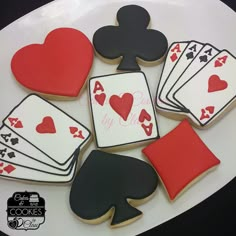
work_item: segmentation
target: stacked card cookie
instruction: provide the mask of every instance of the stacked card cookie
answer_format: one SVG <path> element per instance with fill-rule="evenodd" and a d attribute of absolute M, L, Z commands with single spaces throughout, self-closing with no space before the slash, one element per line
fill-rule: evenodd
<path fill-rule="evenodd" d="M 235 69 L 236 62 L 235 57 L 226 50 L 221 51 L 209 44 L 205 44 L 195 41 L 191 41 L 187 42 L 176 42 L 171 45 L 169 49 L 158 86 L 156 98 L 156 105 L 158 110 L 163 114 L 173 118 L 180 118 L 183 116 L 188 117 L 194 125 L 200 128 L 204 128 L 213 124 L 217 118 L 221 116 L 232 107 L 235 99 L 235 89 L 234 80 L 232 74 Z"/>
<path fill-rule="evenodd" d="M 127 5 L 117 11 L 117 26 L 103 26 L 95 32 L 93 38 L 94 49 L 99 57 L 106 61 L 119 63 L 118 70 L 124 72 L 105 75 L 93 76 L 88 80 L 88 89 L 89 103 L 96 146 L 98 150 L 92 150 L 75 176 L 80 152 L 90 140 L 91 132 L 83 125 L 51 103 L 41 97 L 61 99 L 74 98 L 78 96 L 85 84 L 93 62 L 93 47 L 87 37 L 81 32 L 75 29 L 67 28 L 56 29 L 49 33 L 43 44 L 34 44 L 26 46 L 17 51 L 12 59 L 11 68 L 16 79 L 20 84 L 37 93 L 28 95 L 7 115 L 0 130 L 0 175 L 5 178 L 51 183 L 67 183 L 73 181 L 70 194 L 70 205 L 73 212 L 84 222 L 94 224 L 100 223 L 110 218 L 112 227 L 122 226 L 139 218 L 143 213 L 134 207 L 148 200 L 154 194 L 158 184 L 158 174 L 170 200 L 174 200 L 184 189 L 201 175 L 221 163 L 201 140 L 186 119 L 166 136 L 160 138 L 156 113 L 145 74 L 140 69 L 138 62 L 142 61 L 149 64 L 158 63 L 165 57 L 168 45 L 165 35 L 159 31 L 147 28 L 150 21 L 150 15 L 144 8 L 136 5 Z M 196 126 L 205 126 L 213 122 L 234 100 L 233 84 L 228 70 L 234 68 L 234 57 L 225 50 L 221 52 L 209 44 L 204 44 L 194 41 L 173 43 L 169 49 L 157 90 L 156 107 L 166 115 L 188 116 Z M 149 143 L 149 145 L 142 150 L 152 165 L 133 157 L 103 152 L 126 148 L 133 148 Z"/>
<path fill-rule="evenodd" d="M 91 133 L 87 128 L 64 112 L 57 107 L 35 94 L 31 94 L 18 104 L 8 115 L 3 121 L 3 125 L 0 129 L 0 142 L 1 176 L 7 178 L 32 181 L 52 183 L 67 183 L 71 181 L 75 175 L 79 153 L 91 137 Z"/>

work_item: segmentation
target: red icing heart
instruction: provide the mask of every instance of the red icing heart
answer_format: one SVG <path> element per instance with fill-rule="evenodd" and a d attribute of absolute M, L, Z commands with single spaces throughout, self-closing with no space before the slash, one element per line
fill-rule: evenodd
<path fill-rule="evenodd" d="M 22 48 L 16 52 L 11 61 L 11 69 L 17 81 L 27 88 L 44 94 L 48 94 L 60 96 L 74 97 L 78 95 L 86 80 L 93 61 L 93 49 L 92 45 L 86 36 L 81 32 L 75 29 L 69 28 L 60 28 L 52 31 L 46 37 L 44 44 L 32 44 Z"/>
<path fill-rule="evenodd" d="M 213 114 L 214 112 L 214 106 L 209 106 L 205 108 L 205 110 L 209 111 L 210 114 Z"/>
<path fill-rule="evenodd" d="M 221 78 L 217 75 L 214 75 L 210 76 L 210 77 L 208 81 L 208 92 L 213 92 L 222 90 L 226 89 L 228 85 L 226 81 L 219 79 Z"/>
<path fill-rule="evenodd" d="M 139 122 L 144 122 L 145 120 L 150 121 L 151 119 L 151 117 L 149 113 L 146 113 L 148 112 L 144 109 L 142 109 L 140 114 L 139 117 Z"/>
<path fill-rule="evenodd" d="M 78 130 L 78 128 L 76 127 L 69 127 L 71 135 L 72 134 L 73 134 L 77 132 Z"/>
<path fill-rule="evenodd" d="M 220 61 L 216 60 L 215 63 L 215 67 L 221 67 L 223 65 Z"/>
<path fill-rule="evenodd" d="M 109 102 L 114 111 L 120 115 L 123 119 L 124 120 L 126 121 L 131 110 L 133 103 L 133 95 L 129 93 L 125 93 L 120 97 L 116 95 L 112 95 L 109 100 Z"/>
<path fill-rule="evenodd" d="M 39 133 L 56 133 L 56 131 L 53 119 L 49 116 L 45 116 L 47 117 L 44 117 L 41 123 L 36 126 L 36 131 Z"/>
<path fill-rule="evenodd" d="M 103 106 L 106 98 L 106 94 L 102 93 L 98 95 L 95 95 L 95 98 L 98 103 L 102 106 Z"/>

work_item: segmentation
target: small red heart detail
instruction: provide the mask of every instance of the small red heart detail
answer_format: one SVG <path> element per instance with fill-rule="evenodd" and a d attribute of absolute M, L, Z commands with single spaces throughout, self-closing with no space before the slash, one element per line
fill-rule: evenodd
<path fill-rule="evenodd" d="M 208 81 L 208 92 L 214 92 L 226 89 L 228 85 L 226 81 L 219 79 L 221 78 L 217 75 L 214 75 L 210 76 L 210 77 Z"/>
<path fill-rule="evenodd" d="M 146 113 L 148 112 L 144 109 L 142 109 L 140 114 L 139 117 L 139 122 L 144 122 L 145 120 L 150 121 L 151 119 L 151 117 L 149 113 Z"/>
<path fill-rule="evenodd" d="M 59 28 L 50 32 L 47 36 L 43 44 L 32 44 L 24 47 L 17 51 L 14 55 L 11 62 L 11 69 L 17 81 L 27 88 L 40 93 L 60 96 L 75 97 L 78 95 L 86 80 L 92 65 L 93 59 L 93 47 L 88 38 L 81 32 L 72 28 Z"/>
<path fill-rule="evenodd" d="M 120 97 L 116 95 L 112 95 L 109 100 L 109 102 L 114 111 L 118 114 L 126 121 L 131 110 L 133 103 L 133 95 L 129 93 L 125 93 Z"/>
<path fill-rule="evenodd" d="M 221 67 L 223 65 L 220 61 L 216 60 L 215 63 L 215 67 Z"/>
<path fill-rule="evenodd" d="M 76 127 L 69 127 L 71 135 L 72 134 L 73 134 L 77 132 L 78 130 L 78 128 Z"/>
<path fill-rule="evenodd" d="M 102 106 L 103 106 L 106 98 L 106 94 L 102 93 L 100 94 L 95 95 L 95 100 Z"/>
<path fill-rule="evenodd" d="M 23 128 L 23 126 L 22 122 L 18 120 L 14 126 L 16 128 Z"/>
<path fill-rule="evenodd" d="M 215 110 L 214 106 L 209 106 L 204 109 L 208 111 L 209 111 L 210 114 L 213 114 L 214 112 L 214 108 Z"/>
<path fill-rule="evenodd" d="M 51 118 L 53 117 L 47 116 L 45 117 L 44 117 L 41 123 L 36 126 L 36 131 L 39 133 L 56 133 L 56 131 L 53 119 Z"/>

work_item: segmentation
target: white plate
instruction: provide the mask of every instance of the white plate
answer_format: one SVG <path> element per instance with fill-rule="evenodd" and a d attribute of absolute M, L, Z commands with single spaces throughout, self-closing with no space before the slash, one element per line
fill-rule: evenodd
<path fill-rule="evenodd" d="M 227 49 L 236 55 L 236 33 L 235 29 L 236 15 L 233 11 L 217 0 L 164 0 L 134 1 L 113 0 L 109 1 L 105 0 L 60 0 L 51 3 L 23 17 L 7 27 L 0 32 L 0 116 L 1 120 L 7 115 L 11 108 L 27 95 L 26 91 L 19 86 L 13 78 L 10 68 L 10 62 L 13 55 L 19 48 L 31 43 L 39 43 L 43 41 L 48 32 L 58 27 L 72 27 L 80 29 L 91 39 L 95 30 L 102 26 L 115 23 L 116 12 L 120 7 L 129 3 L 136 3 L 146 8 L 151 16 L 151 27 L 162 31 L 167 37 L 170 45 L 173 41 L 188 40 L 192 39 L 213 44 L 220 49 Z M 57 186 L 28 184 L 0 179 L 1 192 L 0 197 L 0 229 L 11 235 L 25 235 L 24 231 L 11 230 L 7 225 L 6 218 L 7 199 L 16 191 L 36 191 L 46 200 L 46 221 L 38 230 L 30 232 L 30 235 L 94 235 L 98 236 L 115 235 L 135 235 L 160 224 L 196 205 L 219 189 L 235 177 L 236 169 L 236 147 L 235 143 L 236 131 L 236 109 L 234 109 L 212 128 L 202 131 L 197 131 L 201 138 L 222 162 L 217 169 L 206 176 L 195 184 L 173 203 L 169 202 L 163 188 L 159 187 L 157 193 L 153 199 L 142 206 L 138 207 L 144 214 L 142 218 L 134 223 L 119 229 L 110 229 L 108 222 L 97 225 L 88 225 L 80 222 L 71 211 L 69 205 L 69 198 L 70 186 Z M 91 128 L 86 90 L 76 101 L 52 101 L 58 106 L 86 125 Z M 154 97 L 163 64 L 155 67 L 141 67 L 148 79 L 152 94 Z M 91 76 L 114 73 L 117 65 L 107 65 L 96 58 Z M 179 123 L 158 115 L 160 132 L 162 136 L 174 128 Z M 123 153 L 142 159 L 140 149 L 134 149 Z M 83 156 L 83 161 L 94 146 L 93 143 Z"/>

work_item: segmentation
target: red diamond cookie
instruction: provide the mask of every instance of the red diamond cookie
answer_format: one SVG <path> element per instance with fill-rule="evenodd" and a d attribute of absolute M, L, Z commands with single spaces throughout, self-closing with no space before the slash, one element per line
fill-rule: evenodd
<path fill-rule="evenodd" d="M 60 98 L 67 97 L 76 97 L 79 93 L 84 85 L 91 68 L 93 60 L 93 46 L 87 37 L 81 31 L 71 28 L 59 28 L 50 32 L 47 36 L 43 44 L 33 44 L 25 46 L 16 52 L 11 61 L 11 69 L 17 81 L 22 85 L 29 89 L 44 95 L 59 96 Z"/>
<path fill-rule="evenodd" d="M 171 200 L 174 200 L 181 191 L 194 180 L 202 174 L 219 164 L 220 160 L 212 153 L 195 132 L 187 120 L 184 120 L 173 130 L 163 137 L 154 142 L 142 150 L 142 151 L 147 157 L 150 161 L 156 170 L 164 185 Z"/>

